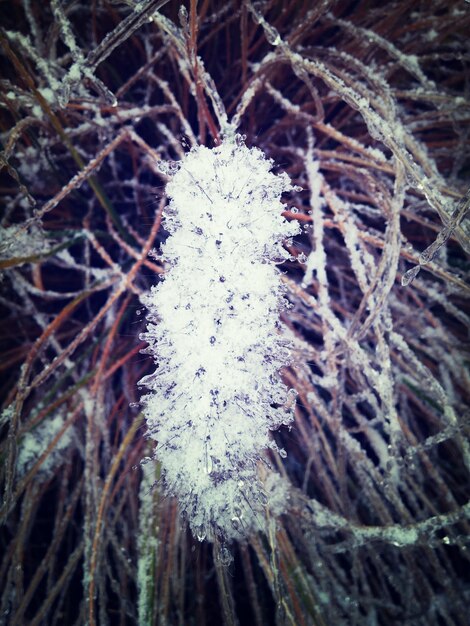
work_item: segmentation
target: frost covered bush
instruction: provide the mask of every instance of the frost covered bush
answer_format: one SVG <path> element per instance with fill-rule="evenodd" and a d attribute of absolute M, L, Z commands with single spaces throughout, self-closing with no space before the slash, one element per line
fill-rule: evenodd
<path fill-rule="evenodd" d="M 279 330 L 279 310 L 285 305 L 276 264 L 290 257 L 281 243 L 299 231 L 298 225 L 282 218 L 281 194 L 293 189 L 286 174 L 276 175 L 270 171 L 273 164 L 256 148 L 248 149 L 238 136 L 226 139 L 215 148 L 197 147 L 187 154 L 165 191 L 171 200 L 165 224 L 170 236 L 162 247 L 162 254 L 171 267 L 163 282 L 143 298 L 151 323 L 142 338 L 150 343 L 148 351 L 158 363 L 157 370 L 140 381 L 153 391 L 144 398 L 146 419 L 151 437 L 158 442 L 157 451 L 167 492 L 176 495 L 181 508 L 187 514 L 191 526 L 201 540 L 219 534 L 225 538 L 240 538 L 260 525 L 267 499 L 256 472 L 261 450 L 277 447 L 268 432 L 292 421 L 292 411 L 283 406 L 287 401 L 287 389 L 280 379 L 279 370 L 290 361 L 287 342 Z"/>

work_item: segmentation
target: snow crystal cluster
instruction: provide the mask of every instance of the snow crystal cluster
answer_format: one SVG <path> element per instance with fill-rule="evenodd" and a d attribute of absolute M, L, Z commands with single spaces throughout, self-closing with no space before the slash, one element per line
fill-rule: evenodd
<path fill-rule="evenodd" d="M 200 145 L 188 153 L 166 188 L 170 201 L 164 225 L 171 235 L 161 249 L 170 266 L 162 284 L 153 288 L 142 300 L 149 310 L 147 331 L 141 336 L 149 345 L 147 349 L 158 365 L 156 371 L 140 381 L 151 390 L 142 400 L 150 436 L 157 441 L 156 455 L 161 463 L 165 491 L 177 497 L 194 533 L 201 541 L 205 538 L 238 539 L 262 525 L 271 490 L 260 481 L 257 467 L 262 451 L 268 447 L 277 449 L 269 432 L 293 419 L 291 393 L 280 379 L 279 369 L 290 362 L 290 341 L 281 335 L 278 310 L 286 305 L 276 265 L 290 256 L 281 243 L 298 232 L 298 225 L 282 218 L 281 194 L 292 189 L 287 174 L 276 175 L 271 172 L 272 164 L 259 149 L 246 147 L 239 136 L 233 136 L 212 149 Z"/>

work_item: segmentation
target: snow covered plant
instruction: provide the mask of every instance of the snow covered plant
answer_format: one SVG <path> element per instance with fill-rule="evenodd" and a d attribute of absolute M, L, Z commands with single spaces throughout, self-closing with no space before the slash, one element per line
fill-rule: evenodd
<path fill-rule="evenodd" d="M 171 266 L 162 284 L 154 288 L 142 299 L 149 311 L 147 331 L 141 336 L 149 345 L 147 350 L 158 364 L 156 371 L 140 381 L 151 390 L 142 400 L 150 436 L 158 442 L 156 455 L 161 464 L 164 488 L 168 494 L 174 494 L 198 539 L 239 539 L 262 524 L 267 503 L 267 490 L 258 476 L 258 465 L 263 449 L 276 447 L 269 431 L 293 420 L 290 396 L 296 394 L 282 383 L 279 371 L 290 359 L 289 340 L 281 335 L 278 310 L 286 304 L 276 264 L 290 256 L 281 243 L 298 232 L 298 224 L 287 222 L 282 216 L 281 194 L 292 189 L 287 173 L 276 175 L 271 172 L 272 164 L 259 149 L 245 147 L 241 136 L 226 137 L 216 148 L 196 147 L 187 154 L 166 188 L 170 201 L 165 223 L 170 236 L 163 246 L 163 254 Z"/>

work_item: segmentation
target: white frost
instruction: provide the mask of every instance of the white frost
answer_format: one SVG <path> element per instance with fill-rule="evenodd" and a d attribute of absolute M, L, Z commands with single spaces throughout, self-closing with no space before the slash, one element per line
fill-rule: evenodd
<path fill-rule="evenodd" d="M 45 238 L 41 230 L 35 226 L 31 226 L 28 230 L 20 226 L 14 225 L 7 227 L 0 227 L 0 259 L 11 259 L 9 258 L 32 256 L 47 253 L 50 249 L 49 243 Z"/>
<path fill-rule="evenodd" d="M 260 150 L 248 148 L 235 136 L 212 150 L 202 146 L 189 152 L 166 189 L 171 201 L 165 225 L 172 235 L 163 246 L 163 253 L 172 266 L 162 285 L 153 288 L 143 300 L 150 312 L 147 332 L 141 337 L 149 343 L 148 351 L 158 362 L 157 371 L 140 381 L 152 391 L 142 399 L 150 435 L 156 442 L 166 492 L 176 496 L 198 538 L 239 538 L 260 525 L 268 499 L 257 474 L 257 463 L 264 448 L 275 447 L 268 431 L 292 420 L 292 408 L 283 408 L 288 390 L 279 378 L 279 369 L 290 361 L 289 347 L 277 331 L 279 308 L 284 304 L 278 271 L 274 264 L 290 256 L 282 246 L 282 240 L 299 232 L 297 224 L 287 222 L 281 215 L 284 208 L 279 196 L 292 188 L 286 174 L 274 175 L 271 171 L 272 164 Z"/>
<path fill-rule="evenodd" d="M 32 467 L 46 450 L 54 438 L 63 426 L 65 420 L 62 414 L 58 413 L 55 415 L 44 419 L 40 424 L 30 431 L 20 440 L 17 459 L 17 472 L 19 477 L 23 477 Z M 38 476 L 42 478 L 47 478 L 56 466 L 64 460 L 63 452 L 71 443 L 74 431 L 73 427 L 68 427 L 59 439 L 50 453 L 45 459 L 39 468 Z"/>

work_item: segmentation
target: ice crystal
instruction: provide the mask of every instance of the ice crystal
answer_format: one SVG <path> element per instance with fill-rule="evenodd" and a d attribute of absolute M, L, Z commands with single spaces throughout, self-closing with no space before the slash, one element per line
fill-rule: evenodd
<path fill-rule="evenodd" d="M 158 363 L 156 371 L 140 381 L 152 391 L 142 399 L 150 436 L 158 442 L 156 454 L 162 466 L 162 475 L 167 492 L 177 497 L 195 535 L 201 538 L 237 539 L 260 525 L 268 499 L 257 471 L 257 463 L 264 448 L 276 448 L 269 431 L 292 420 L 292 407 L 285 402 L 289 393 L 278 372 L 290 359 L 289 345 L 279 332 L 279 309 L 285 304 L 276 263 L 289 257 L 281 242 L 299 231 L 297 225 L 282 218 L 281 194 L 292 189 L 288 175 L 271 173 L 272 164 L 259 149 L 246 147 L 240 137 L 230 137 L 213 149 L 201 146 L 190 151 L 167 186 L 167 194 L 171 200 L 165 225 L 171 235 L 163 246 L 163 254 L 171 266 L 162 284 L 153 288 L 143 301 L 149 310 L 149 324 L 143 337 L 149 344 L 148 351 Z"/>

